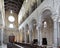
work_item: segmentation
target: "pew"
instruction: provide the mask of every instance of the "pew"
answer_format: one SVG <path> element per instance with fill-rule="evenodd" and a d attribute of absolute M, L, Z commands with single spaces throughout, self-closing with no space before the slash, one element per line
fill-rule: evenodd
<path fill-rule="evenodd" d="M 44 48 L 40 46 L 39 46 L 35 44 L 34 44 L 22 43 L 16 42 L 14 43 L 7 43 L 7 48 Z"/>
<path fill-rule="evenodd" d="M 41 46 L 37 46 L 39 45 L 35 44 L 23 43 L 15 42 L 15 44 L 17 44 L 25 48 L 44 48 Z"/>
<path fill-rule="evenodd" d="M 23 47 L 13 43 L 7 43 L 7 48 L 25 48 Z"/>

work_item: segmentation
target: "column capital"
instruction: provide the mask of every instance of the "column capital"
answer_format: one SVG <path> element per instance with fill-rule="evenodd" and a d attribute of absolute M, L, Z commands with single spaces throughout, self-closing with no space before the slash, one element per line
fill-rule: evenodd
<path fill-rule="evenodd" d="M 29 31 L 33 30 L 32 29 L 32 25 L 29 25 Z"/>
<path fill-rule="evenodd" d="M 38 31 L 40 29 L 40 25 L 37 25 L 36 28 Z"/>
<path fill-rule="evenodd" d="M 58 18 L 58 22 L 60 22 L 60 15 Z"/>
<path fill-rule="evenodd" d="M 55 12 L 52 16 L 53 21 L 57 21 L 59 17 L 60 16 L 56 13 Z"/>

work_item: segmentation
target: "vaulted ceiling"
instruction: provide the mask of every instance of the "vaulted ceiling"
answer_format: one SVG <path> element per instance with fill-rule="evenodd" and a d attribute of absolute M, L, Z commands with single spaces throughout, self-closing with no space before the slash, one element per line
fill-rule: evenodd
<path fill-rule="evenodd" d="M 8 10 L 8 11 L 12 10 L 14 12 L 18 14 L 24 1 L 25 0 L 4 0 L 4 3 L 5 11 Z"/>

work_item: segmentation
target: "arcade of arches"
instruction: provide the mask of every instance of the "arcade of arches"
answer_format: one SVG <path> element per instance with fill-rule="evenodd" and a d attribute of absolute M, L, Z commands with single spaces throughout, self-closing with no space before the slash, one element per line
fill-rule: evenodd
<path fill-rule="evenodd" d="M 47 46 L 50 47 L 48 46 L 52 47 L 53 45 L 57 46 L 57 44 L 60 45 L 60 43 L 58 43 L 59 38 L 58 37 L 58 31 L 57 33 L 58 29 L 58 25 L 56 25 L 60 23 L 56 20 L 58 19 L 53 19 L 53 17 L 51 16 L 53 16 L 52 12 L 48 9 L 47 9 L 43 11 L 39 22 L 41 23 L 38 23 L 36 19 L 32 19 L 32 21 L 24 26 L 22 26 L 20 30 L 22 35 L 21 37 L 23 38 L 22 41 L 23 43 L 23 39 L 25 44 L 26 43 L 30 43 L 35 39 L 39 40 L 38 41 L 38 45 L 40 45 L 40 46 L 45 44 L 43 42 L 45 38 L 46 42 L 45 40 Z M 30 24 L 30 25 L 29 26 L 29 24 Z M 24 35 L 24 38 L 23 37 Z"/>
<path fill-rule="evenodd" d="M 7 48 L 11 47 L 12 48 L 16 46 L 19 46 L 21 48 L 21 47 L 26 48 L 35 48 L 33 47 L 40 48 L 40 47 L 43 48 L 41 47 L 48 48 L 59 48 L 60 46 L 60 0 L 0 0 L 0 7 L 1 5 L 0 10 L 0 46 L 4 45 L 2 44 L 6 45 L 7 44 L 6 48 L 7 46 Z M 14 45 L 12 45 L 12 47 L 10 44 L 10 43 L 14 43 Z"/>

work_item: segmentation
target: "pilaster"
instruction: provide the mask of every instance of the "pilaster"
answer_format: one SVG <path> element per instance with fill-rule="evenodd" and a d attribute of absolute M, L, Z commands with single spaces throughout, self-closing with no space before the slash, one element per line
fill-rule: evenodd
<path fill-rule="evenodd" d="M 42 44 L 42 36 L 40 24 L 38 24 L 37 27 L 38 39 L 38 45 L 41 46 Z"/>

